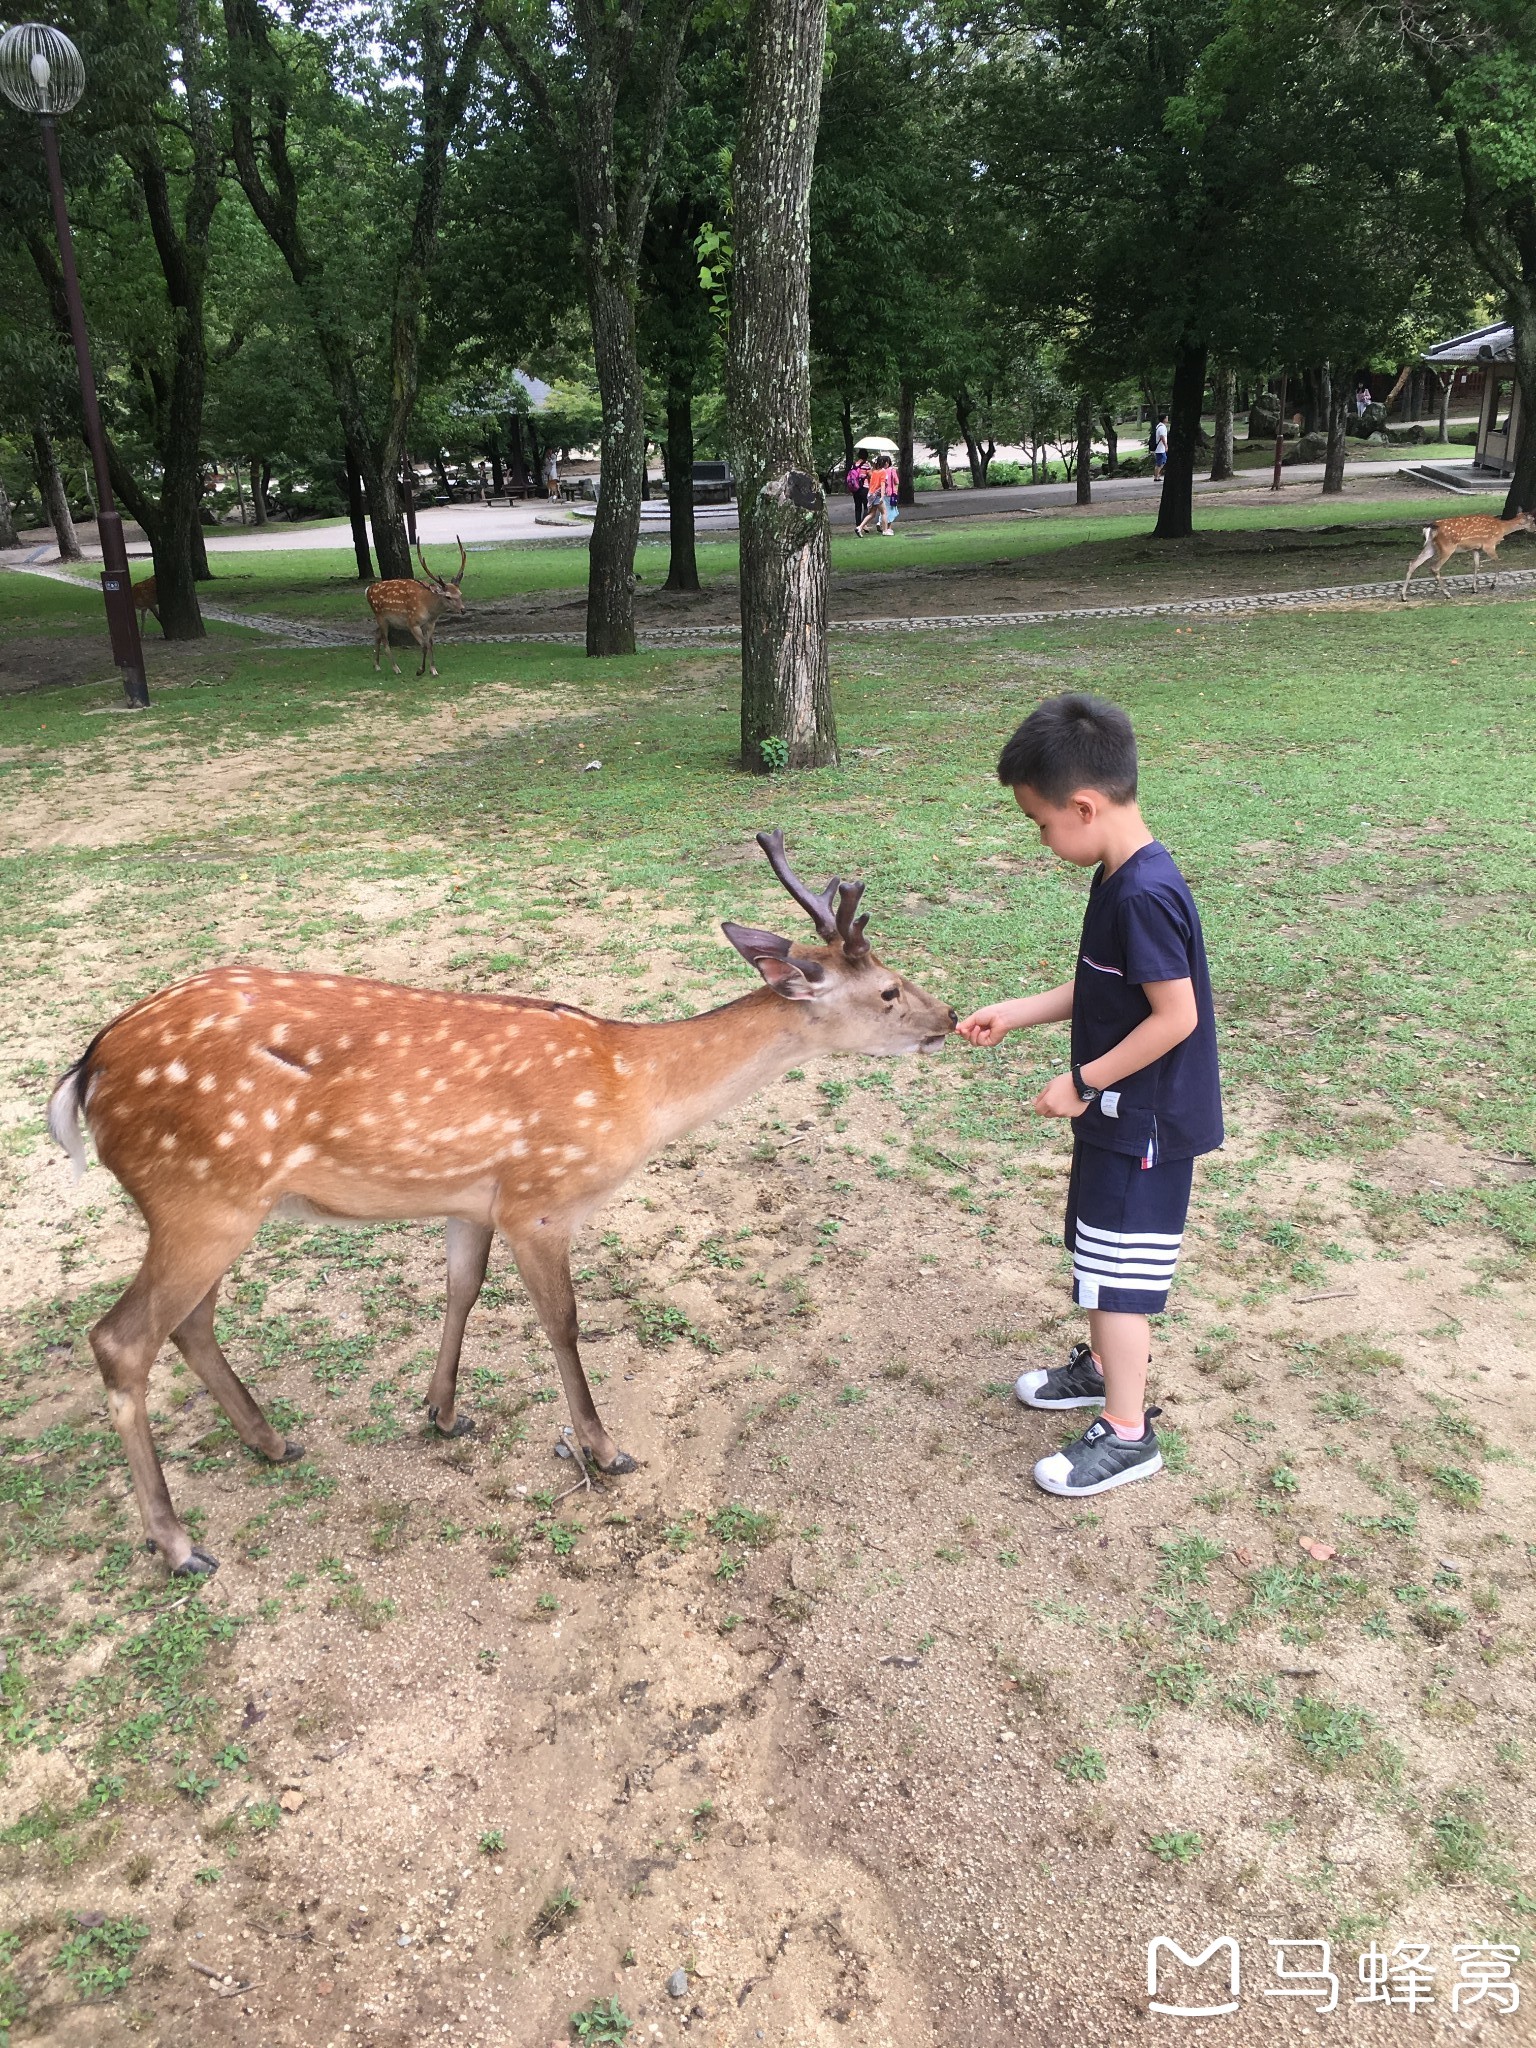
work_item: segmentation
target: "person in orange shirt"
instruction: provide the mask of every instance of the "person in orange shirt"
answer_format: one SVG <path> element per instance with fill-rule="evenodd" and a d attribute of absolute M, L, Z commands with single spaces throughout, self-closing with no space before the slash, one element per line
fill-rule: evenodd
<path fill-rule="evenodd" d="M 875 521 L 880 532 L 885 533 L 889 531 L 888 495 L 894 491 L 894 472 L 883 454 L 877 454 L 870 471 L 868 511 L 856 530 L 863 535 L 871 521 Z"/>

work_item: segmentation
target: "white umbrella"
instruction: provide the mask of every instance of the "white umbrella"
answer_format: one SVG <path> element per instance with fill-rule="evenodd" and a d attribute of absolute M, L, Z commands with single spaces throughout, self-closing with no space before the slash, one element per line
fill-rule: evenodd
<path fill-rule="evenodd" d="M 857 440 L 855 444 L 857 450 L 868 450 L 893 455 L 899 453 L 898 444 L 893 440 L 877 436 L 865 436 Z"/>

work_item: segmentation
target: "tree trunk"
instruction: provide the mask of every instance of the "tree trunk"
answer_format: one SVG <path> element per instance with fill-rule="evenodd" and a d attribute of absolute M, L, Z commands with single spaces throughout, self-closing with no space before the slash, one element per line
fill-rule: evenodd
<path fill-rule="evenodd" d="M 491 466 L 491 494 L 498 497 L 505 495 L 505 484 L 499 436 L 494 429 L 487 436 L 486 447 Z"/>
<path fill-rule="evenodd" d="M 254 526 L 265 527 L 269 522 L 269 512 L 265 489 L 264 465 L 259 457 L 252 455 L 249 460 L 249 492 Z"/>
<path fill-rule="evenodd" d="M 1076 503 L 1085 505 L 1092 503 L 1091 463 L 1093 436 L 1093 402 L 1090 394 L 1085 391 L 1079 395 L 1076 412 Z"/>
<path fill-rule="evenodd" d="M 1510 519 L 1523 509 L 1536 509 L 1536 274 L 1531 283 L 1511 292 L 1516 377 L 1520 396 L 1520 430 L 1514 468 L 1502 516 Z"/>
<path fill-rule="evenodd" d="M 42 419 L 33 422 L 31 433 L 35 472 L 46 518 L 55 533 L 60 561 L 75 561 L 83 560 L 83 553 L 77 537 L 64 483 L 51 437 Z"/>
<path fill-rule="evenodd" d="M 1106 477 L 1115 477 L 1118 473 L 1118 441 L 1117 426 L 1112 409 L 1105 408 L 1100 417 L 1107 446 L 1106 465 Z"/>
<path fill-rule="evenodd" d="M 1322 491 L 1324 495 L 1340 495 L 1344 488 L 1344 473 L 1347 454 L 1346 423 L 1353 399 L 1347 376 L 1332 377 L 1329 364 L 1323 366 L 1324 389 L 1327 403 L 1327 443 Z"/>
<path fill-rule="evenodd" d="M 840 420 L 843 443 L 844 463 L 845 472 L 854 466 L 856 451 L 853 437 L 851 407 L 851 401 L 844 395 L 841 402 Z"/>
<path fill-rule="evenodd" d="M 1185 342 L 1176 354 L 1169 412 L 1169 449 L 1154 537 L 1169 539 L 1186 538 L 1192 533 L 1192 500 L 1196 447 L 1200 431 L 1207 353 L 1205 343 Z"/>
<path fill-rule="evenodd" d="M 1455 373 L 1448 369 L 1441 378 L 1437 373 L 1439 390 L 1437 428 L 1437 438 L 1443 445 L 1448 437 L 1448 418 L 1452 387 Z"/>
<path fill-rule="evenodd" d="M 345 487 L 358 579 L 370 582 L 374 579 L 361 478 L 356 466 L 349 458 L 344 465 Z"/>
<path fill-rule="evenodd" d="M 903 378 L 899 382 L 898 403 L 898 483 L 897 502 L 899 506 L 911 507 L 915 502 L 914 459 L 913 446 L 915 426 L 915 393 L 910 380 Z"/>
<path fill-rule="evenodd" d="M 955 487 L 949 461 L 949 444 L 941 435 L 936 444 L 936 456 L 939 473 L 941 491 L 950 491 Z"/>
<path fill-rule="evenodd" d="M 828 674 L 826 608 L 829 541 L 825 498 L 813 470 L 809 370 L 809 194 L 818 126 L 827 19 L 826 0 L 749 0 L 744 109 L 733 168 L 735 254 L 727 367 L 727 395 L 739 478 L 743 766 L 755 773 L 835 764 L 838 756 Z"/>
<path fill-rule="evenodd" d="M 1216 370 L 1213 381 L 1214 403 L 1214 427 L 1210 481 L 1230 480 L 1234 474 L 1234 398 L 1235 372 L 1230 366 L 1224 365 Z"/>
<path fill-rule="evenodd" d="M 678 591 L 698 591 L 700 587 L 696 556 L 693 484 L 694 440 L 692 418 L 692 391 L 686 384 L 669 385 L 667 396 L 667 440 L 666 459 L 670 539 L 668 576 L 664 588 Z"/>
<path fill-rule="evenodd" d="M 14 520 L 12 505 L 3 477 L 0 477 L 0 549 L 16 549 L 22 544 Z"/>
<path fill-rule="evenodd" d="M 632 654 L 635 650 L 633 562 L 638 539 L 645 450 L 644 397 L 636 343 L 634 299 L 625 279 L 612 275 L 601 249 L 589 238 L 588 301 L 602 414 L 598 505 L 590 544 L 585 653 L 592 657 Z"/>
<path fill-rule="evenodd" d="M 974 402 L 968 392 L 960 391 L 954 398 L 956 417 L 966 449 L 973 488 L 981 489 L 986 483 L 986 463 L 972 425 L 974 414 Z"/>
<path fill-rule="evenodd" d="M 522 423 L 518 415 L 514 413 L 507 416 L 507 434 L 508 464 L 512 485 L 522 489 L 529 484 L 529 476 L 525 464 L 523 446 Z"/>

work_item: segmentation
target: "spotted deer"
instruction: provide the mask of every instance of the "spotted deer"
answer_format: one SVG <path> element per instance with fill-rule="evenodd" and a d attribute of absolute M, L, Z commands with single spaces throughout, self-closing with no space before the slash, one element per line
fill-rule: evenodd
<path fill-rule="evenodd" d="M 1409 582 L 1417 569 L 1433 559 L 1435 579 L 1443 594 L 1450 596 L 1442 581 L 1442 569 L 1458 550 L 1471 551 L 1474 557 L 1473 591 L 1476 592 L 1482 557 L 1486 554 L 1495 564 L 1499 545 L 1514 532 L 1536 530 L 1536 512 L 1521 511 L 1507 519 L 1489 515 L 1469 515 L 1438 520 L 1423 527 L 1425 546 L 1409 565 L 1402 588 L 1402 598 L 1406 600 Z M 1496 582 L 1496 566 L 1491 573 L 1491 581 Z"/>
<path fill-rule="evenodd" d="M 140 616 L 139 622 L 142 630 L 143 618 L 145 614 L 153 616 L 164 634 L 164 629 L 158 610 L 158 601 L 155 575 L 151 574 L 147 579 L 131 584 L 131 594 L 133 603 Z"/>
<path fill-rule="evenodd" d="M 108 1023 L 54 1088 L 48 1127 L 83 1171 L 82 1117 L 101 1161 L 131 1195 L 148 1225 L 148 1245 L 135 1279 L 89 1333 L 112 1419 L 125 1447 L 146 1535 L 176 1575 L 212 1572 L 218 1563 L 176 1516 L 151 1433 L 145 1398 L 152 1364 L 168 1336 L 251 1449 L 278 1463 L 298 1457 L 230 1366 L 215 1336 L 215 1302 L 224 1273 L 274 1212 L 355 1222 L 446 1217 L 449 1286 L 443 1336 L 426 1398 L 428 1420 L 447 1436 L 468 1426 L 455 1408 L 464 1326 L 483 1284 L 494 1233 L 505 1238 L 554 1351 L 582 1458 L 607 1475 L 636 1469 L 599 1416 L 581 1363 L 569 1252 L 574 1233 L 657 1148 L 730 1109 L 804 1060 L 836 1052 L 900 1055 L 938 1050 L 955 1023 L 955 1011 L 877 960 L 865 935 L 861 883 L 832 881 L 817 894 L 792 872 L 778 830 L 756 835 L 778 879 L 814 923 L 816 944 L 729 922 L 722 930 L 766 985 L 719 1009 L 666 1024 L 620 1022 L 533 997 L 422 990 L 338 975 L 234 965 L 206 971 L 151 996 Z"/>
<path fill-rule="evenodd" d="M 418 677 L 430 670 L 433 677 L 439 675 L 435 665 L 435 627 L 443 613 L 464 614 L 466 607 L 460 590 L 468 557 L 460 539 L 460 565 L 453 579 L 431 572 L 419 545 L 417 552 L 426 581 L 412 578 L 384 579 L 370 584 L 365 595 L 375 620 L 375 672 L 380 670 L 380 653 L 389 649 L 394 673 L 402 673 L 389 644 L 389 628 L 392 624 L 411 634 L 423 651 Z"/>

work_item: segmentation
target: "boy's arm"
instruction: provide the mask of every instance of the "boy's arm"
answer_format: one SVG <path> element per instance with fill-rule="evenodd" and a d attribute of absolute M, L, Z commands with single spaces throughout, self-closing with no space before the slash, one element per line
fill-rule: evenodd
<path fill-rule="evenodd" d="M 1074 984 L 1069 982 L 1049 991 L 984 1007 L 961 1020 L 955 1029 L 974 1046 L 989 1047 L 997 1044 L 1011 1030 L 1070 1019 L 1073 1006 Z"/>
<path fill-rule="evenodd" d="M 1192 979 L 1187 978 L 1141 984 L 1152 1013 L 1107 1053 L 1083 1064 L 1079 1070 L 1084 1083 L 1104 1090 L 1155 1062 L 1194 1033 L 1199 1019 Z M 1041 1115 L 1077 1117 L 1088 1107 L 1078 1094 L 1071 1074 L 1055 1076 L 1033 1103 L 1034 1110 Z"/>

